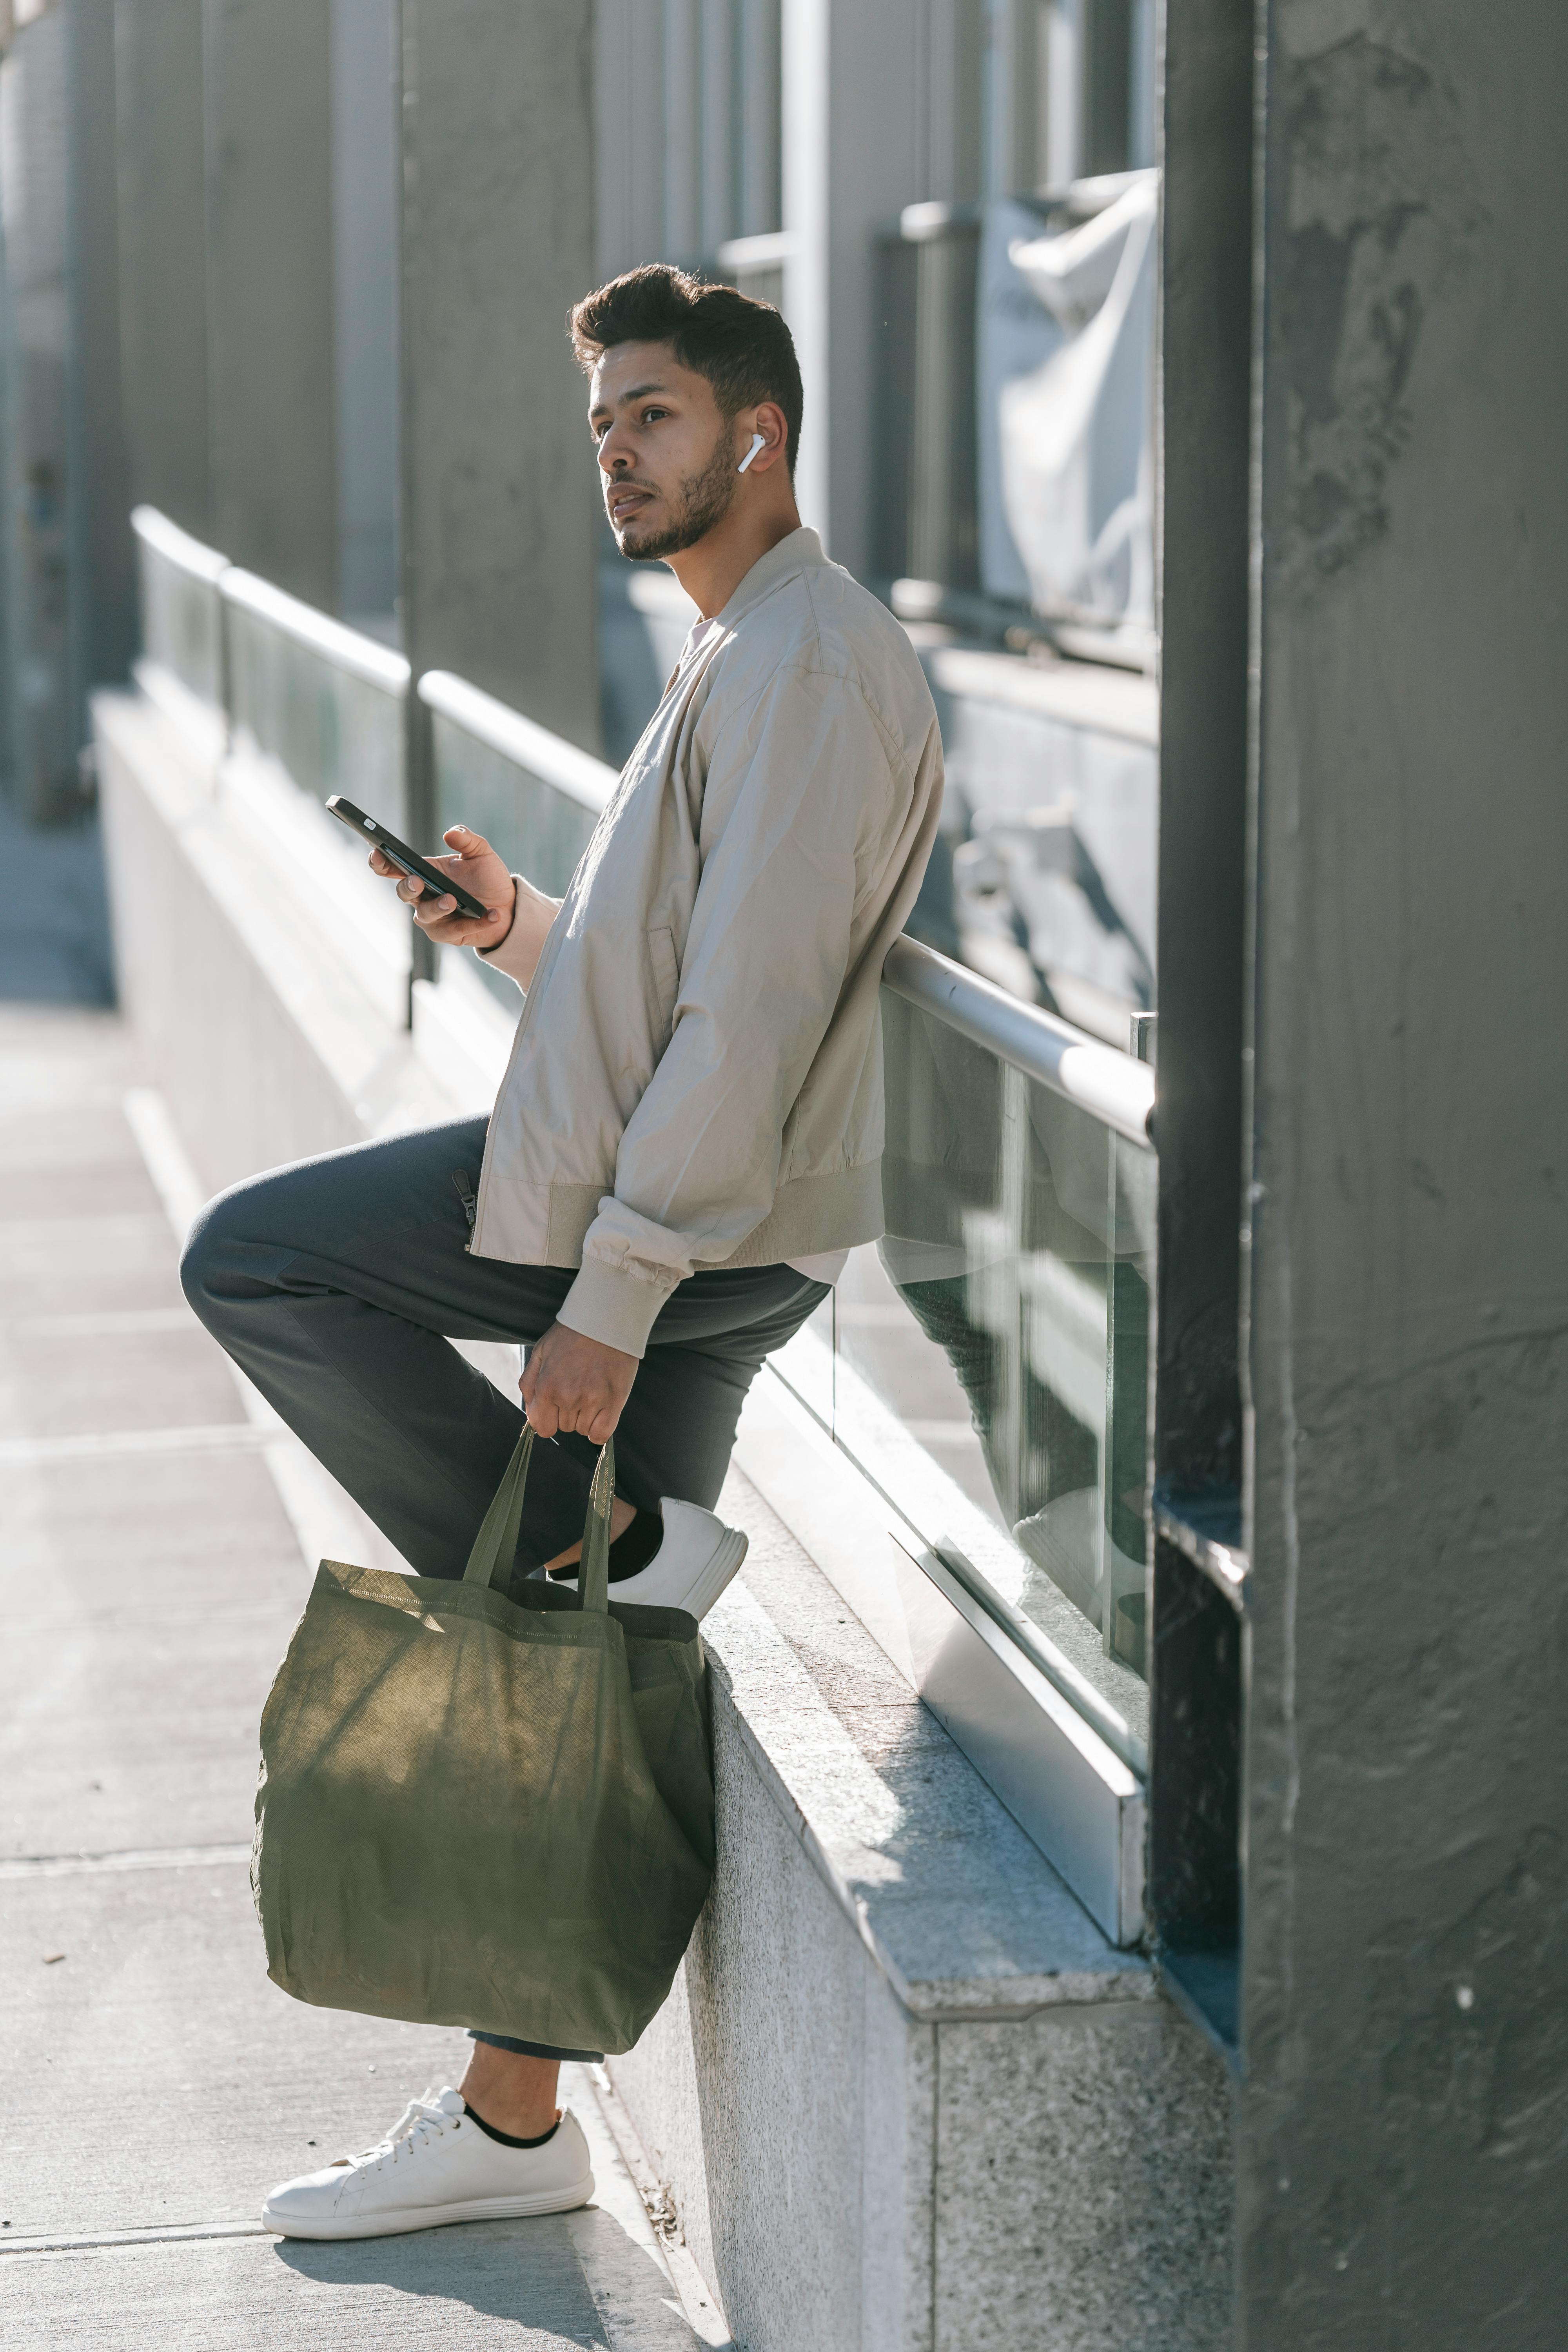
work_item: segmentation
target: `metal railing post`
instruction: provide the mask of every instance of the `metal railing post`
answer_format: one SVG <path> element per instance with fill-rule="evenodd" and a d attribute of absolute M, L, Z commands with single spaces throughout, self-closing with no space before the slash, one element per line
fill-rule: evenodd
<path fill-rule="evenodd" d="M 405 807 L 409 841 L 422 854 L 427 854 L 435 844 L 437 817 L 432 713 L 417 690 L 417 681 L 411 676 L 404 697 Z M 438 948 L 415 919 L 410 909 L 411 953 L 406 1024 L 411 1031 L 415 1024 L 416 984 L 421 980 L 436 983 L 439 977 Z"/>

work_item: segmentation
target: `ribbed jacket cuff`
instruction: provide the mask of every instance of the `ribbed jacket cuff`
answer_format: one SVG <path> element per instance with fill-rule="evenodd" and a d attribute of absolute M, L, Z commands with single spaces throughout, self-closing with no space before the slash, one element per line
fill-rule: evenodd
<path fill-rule="evenodd" d="M 513 919 L 504 939 L 489 949 L 476 947 L 475 952 L 479 960 L 503 972 L 526 992 L 526 982 L 512 964 L 517 954 L 516 937 L 516 913 L 518 901 L 514 901 Z M 520 894 L 522 887 L 526 887 L 521 877 L 515 874 L 511 877 Z"/>
<path fill-rule="evenodd" d="M 641 1359 L 644 1354 L 653 1322 L 676 1285 L 655 1283 L 597 1257 L 584 1258 L 556 1318 L 581 1334 Z"/>

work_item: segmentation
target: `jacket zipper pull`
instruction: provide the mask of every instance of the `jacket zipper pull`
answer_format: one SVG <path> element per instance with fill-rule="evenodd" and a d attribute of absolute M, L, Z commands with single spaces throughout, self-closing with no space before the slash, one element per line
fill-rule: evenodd
<path fill-rule="evenodd" d="M 471 1234 L 475 1225 L 477 1212 L 477 1203 L 467 1170 L 458 1170 L 452 1172 L 451 1181 L 461 1201 L 468 1227 Z"/>

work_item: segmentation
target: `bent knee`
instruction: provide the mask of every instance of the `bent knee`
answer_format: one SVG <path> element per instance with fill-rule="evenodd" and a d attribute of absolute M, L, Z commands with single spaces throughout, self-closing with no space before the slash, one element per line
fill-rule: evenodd
<path fill-rule="evenodd" d="M 215 1196 L 198 1213 L 186 1236 L 179 1265 L 180 1284 L 189 1306 L 205 1323 L 210 1321 L 219 1307 L 226 1286 L 225 1276 L 232 1263 L 232 1244 L 237 1238 L 233 1220 L 237 1188 Z"/>

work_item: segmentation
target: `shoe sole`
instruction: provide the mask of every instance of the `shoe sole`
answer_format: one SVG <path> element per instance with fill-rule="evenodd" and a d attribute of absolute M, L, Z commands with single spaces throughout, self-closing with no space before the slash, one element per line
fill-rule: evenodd
<path fill-rule="evenodd" d="M 646 1587 L 640 1592 L 635 1589 L 649 1571 L 638 1571 L 637 1576 L 609 1586 L 609 1598 L 635 1605 L 679 1608 L 700 1621 L 717 1602 L 742 1564 L 748 1550 L 748 1538 L 742 1531 L 728 1528 L 714 1552 L 680 1598 L 651 1595 Z M 578 1580 L 574 1577 L 557 1580 L 561 1589 L 575 1591 Z"/>
<path fill-rule="evenodd" d="M 596 2185 L 591 2173 L 574 2186 L 527 2195 L 474 2200 L 435 2210 L 426 2208 L 342 2219 L 324 2217 L 320 2220 L 275 2214 L 269 2206 L 263 2206 L 262 2221 L 266 2231 L 282 2237 L 326 2241 L 344 2240 L 407 2233 L 453 2223 L 540 2216 L 574 2210 L 590 2201 Z"/>
<path fill-rule="evenodd" d="M 715 1605 L 742 1564 L 748 1549 L 748 1538 L 742 1531 L 731 1529 L 692 1587 L 686 1600 L 680 1605 L 700 1621 Z"/>

